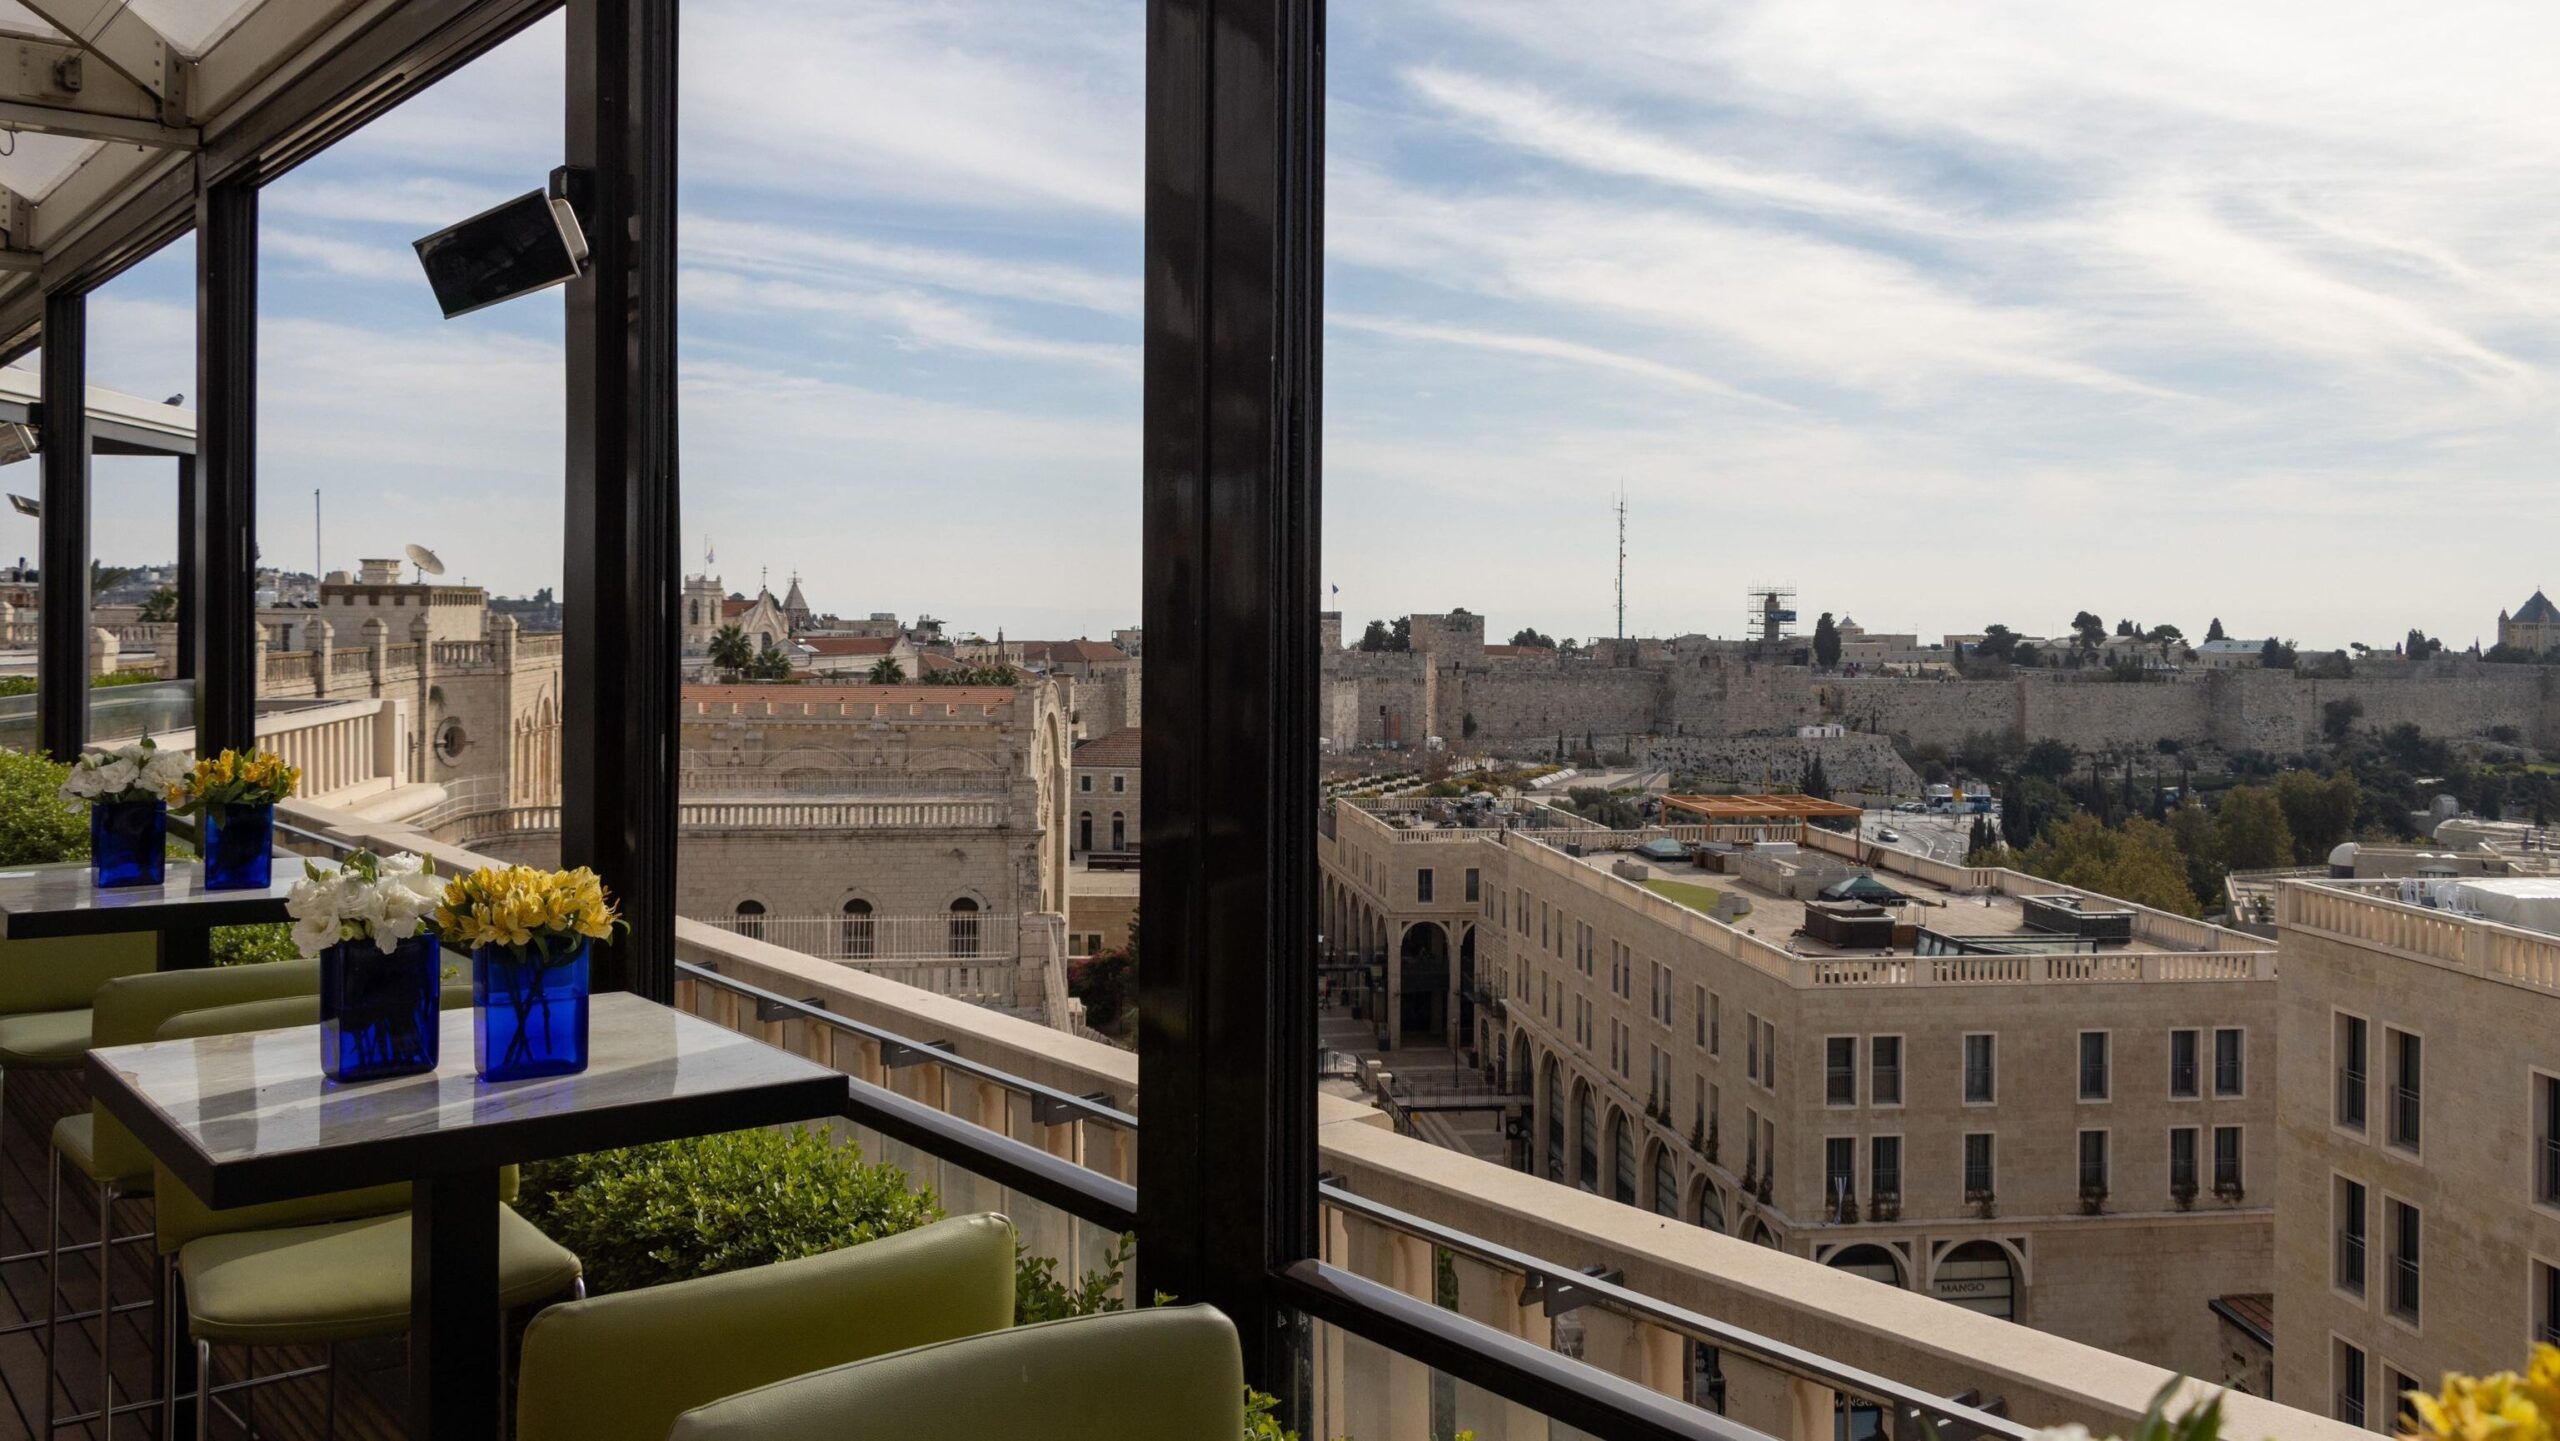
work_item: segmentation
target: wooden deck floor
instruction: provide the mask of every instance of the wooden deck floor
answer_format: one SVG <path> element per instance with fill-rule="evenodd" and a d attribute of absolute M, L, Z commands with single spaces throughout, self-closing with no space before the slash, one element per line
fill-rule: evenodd
<path fill-rule="evenodd" d="M 0 1328 L 44 1315 L 48 1139 L 57 1118 L 87 1108 L 87 1095 L 75 1074 L 17 1071 L 5 1077 L 6 1127 L 0 1146 L 0 1254 L 40 1253 L 34 1261 L 0 1266 Z M 406 1384 L 404 1345 L 388 1342 L 341 1346 L 335 1436 L 353 1441 L 402 1437 L 399 1411 Z M 321 1377 L 312 1376 L 224 1396 L 211 1432 L 221 1438 L 264 1437 L 284 1441 L 322 1437 L 325 1391 Z M 36 1437 L 42 1432 L 47 1368 L 40 1329 L 0 1337 L 0 1437 Z M 157 1397 L 159 1319 L 155 1306 L 118 1315 L 112 1352 L 120 1404 Z M 97 1331 L 91 1322 L 58 1327 L 62 1380 L 55 1407 L 62 1416 L 96 1409 L 99 1389 Z M 153 1248 L 146 1242 L 115 1248 L 115 1293 L 119 1305 L 155 1298 L 158 1272 Z M 218 1383 L 239 1379 L 244 1363 L 263 1375 L 319 1364 L 319 1352 L 263 1347 L 252 1356 L 237 1349 L 216 1351 Z M 63 1259 L 61 1309 L 68 1312 L 95 1305 L 97 1279 L 93 1256 L 85 1253 Z M 98 1230 L 91 1192 L 77 1179 L 66 1184 L 62 1220 L 66 1243 L 95 1238 Z M 118 1203 L 117 1233 L 136 1236 L 151 1230 L 148 1201 Z M 156 1410 L 117 1417 L 114 1437 L 159 1438 Z M 107 1432 L 95 1423 L 62 1427 L 57 1437 L 104 1441 Z"/>

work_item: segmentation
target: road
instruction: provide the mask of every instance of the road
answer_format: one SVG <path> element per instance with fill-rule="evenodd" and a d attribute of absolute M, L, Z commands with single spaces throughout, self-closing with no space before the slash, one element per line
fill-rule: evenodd
<path fill-rule="evenodd" d="M 1898 842 L 1885 842 L 1950 863 L 1961 863 L 1968 852 L 1974 816 L 1896 813 L 1887 811 L 1870 813 L 1862 824 L 1861 833 L 1866 839 L 1882 841 L 1879 831 L 1890 830 L 1901 836 Z"/>

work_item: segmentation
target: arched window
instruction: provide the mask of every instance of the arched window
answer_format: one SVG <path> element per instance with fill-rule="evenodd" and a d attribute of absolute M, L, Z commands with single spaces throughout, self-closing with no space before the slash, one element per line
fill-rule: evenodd
<path fill-rule="evenodd" d="M 1637 1202 L 1638 1159 L 1635 1153 L 1630 1126 L 1624 1111 L 1612 1113 L 1610 1137 L 1613 1172 L 1613 1198 L 1622 1204 L 1633 1205 Z"/>
<path fill-rule="evenodd" d="M 1599 1131 L 1594 1101 L 1590 1089 L 1585 1085 L 1578 1093 L 1578 1159 L 1577 1182 L 1582 1189 L 1596 1194 L 1599 1190 L 1600 1177 L 1599 1160 Z"/>
<path fill-rule="evenodd" d="M 1654 1150 L 1652 1172 L 1652 1209 L 1659 1215 L 1676 1218 L 1679 1211 L 1678 1179 L 1669 1147 L 1657 1145 Z"/>
<path fill-rule="evenodd" d="M 1115 851 L 1126 850 L 1126 831 L 1125 812 L 1113 811 L 1110 818 L 1110 830 L 1111 848 Z"/>
<path fill-rule="evenodd" d="M 1562 1088 L 1560 1068 L 1551 1056 L 1545 1069 L 1546 1155 L 1546 1176 L 1549 1181 L 1562 1183 L 1565 1179 L 1566 1149 L 1565 1099 Z"/>
<path fill-rule="evenodd" d="M 979 953 L 980 921 L 978 904 L 971 898 L 964 897 L 954 900 L 949 907 L 950 916 L 949 925 L 950 954 L 955 957 L 976 957 Z"/>
<path fill-rule="evenodd" d="M 738 934 L 749 938 L 760 939 L 764 938 L 766 907 L 758 901 L 744 899 L 735 906 L 735 927 Z"/>
<path fill-rule="evenodd" d="M 847 959 L 865 959 L 875 954 L 875 927 L 872 904 L 866 900 L 856 899 L 844 903 L 841 932 L 842 948 Z"/>

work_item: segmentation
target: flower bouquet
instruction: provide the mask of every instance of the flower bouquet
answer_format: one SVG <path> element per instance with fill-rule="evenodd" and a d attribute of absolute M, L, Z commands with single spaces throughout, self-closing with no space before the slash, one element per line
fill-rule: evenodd
<path fill-rule="evenodd" d="M 205 890 L 263 889 L 271 884 L 274 805 L 294 794 L 301 773 L 270 752 L 225 750 L 215 757 L 198 760 L 176 791 L 177 810 L 200 817 Z"/>
<path fill-rule="evenodd" d="M 58 794 L 66 803 L 90 806 L 93 880 L 101 888 L 159 885 L 165 880 L 166 808 L 190 770 L 185 751 L 162 751 L 147 737 L 117 749 L 89 748 L 74 760 Z"/>
<path fill-rule="evenodd" d="M 483 1082 L 577 1073 L 588 1065 L 589 957 L 592 941 L 610 937 L 618 917 L 592 870 L 546 871 L 517 866 L 482 869 L 454 879 L 446 887 L 434 923 L 445 939 L 473 948 L 476 1065 Z"/>
<path fill-rule="evenodd" d="M 433 1070 L 439 1061 L 440 945 L 425 923 L 438 902 L 438 882 L 428 861 L 407 852 L 382 858 L 360 849 L 339 866 L 306 860 L 304 879 L 293 886 L 287 902 L 296 950 L 321 962 L 320 991 L 322 1066 L 332 1080 L 354 1083 Z"/>

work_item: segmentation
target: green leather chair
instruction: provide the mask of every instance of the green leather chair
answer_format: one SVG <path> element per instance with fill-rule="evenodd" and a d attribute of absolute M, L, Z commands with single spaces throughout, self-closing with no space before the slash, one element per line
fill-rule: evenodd
<path fill-rule="evenodd" d="M 57 1410 L 52 1362 L 59 1323 L 113 1314 L 112 1267 L 100 1265 L 98 1309 L 64 1316 L 59 1307 L 63 1170 L 66 1162 L 89 1182 L 98 1218 L 98 1248 L 114 1245 L 110 1224 L 115 1200 L 152 1191 L 152 1158 L 126 1128 L 93 1103 L 91 1111 L 59 1120 L 52 1135 L 45 1332 L 49 1374 L 45 1411 L 47 1436 L 57 1427 L 95 1418 L 94 1414 L 63 1417 Z M 316 1011 L 317 961 L 299 961 L 266 965 L 169 972 L 141 971 L 100 978 L 83 1010 L 83 1049 L 152 1041 L 168 1018 L 198 1007 L 306 995 Z M 101 1374 L 108 1374 L 112 1357 L 113 1325 L 100 1324 Z"/>
<path fill-rule="evenodd" d="M 1010 1325 L 1015 1301 L 1015 1230 L 1006 1217 L 984 1214 L 950 1220 L 822 1255 L 548 1307 L 527 1326 L 519 1372 L 516 1441 L 587 1441 L 591 1438 L 661 1438 L 680 1413 L 714 1399 L 802 1373 Z"/>
<path fill-rule="evenodd" d="M 99 986 L 115 978 L 151 971 L 157 963 L 157 937 L 145 933 L 33 941 L 0 941 L 0 1085 L 11 1070 L 68 1070 L 77 1068 L 91 1043 L 92 999 Z M 39 1259 L 40 1252 L 0 1257 L 0 1262 L 16 1263 Z M 6 1104 L 0 1104 L 0 1148 L 5 1146 Z M 0 1332 L 4 1335 L 38 1324 L 31 1322 Z"/>
<path fill-rule="evenodd" d="M 1239 1340 L 1228 1318 L 1210 1307 L 1192 1305 L 1086 1316 L 931 1345 L 791 1379 L 719 1400 L 682 1414 L 668 1441 L 1021 1441 L 1232 1441 L 1244 1430 L 1243 1381 Z"/>

